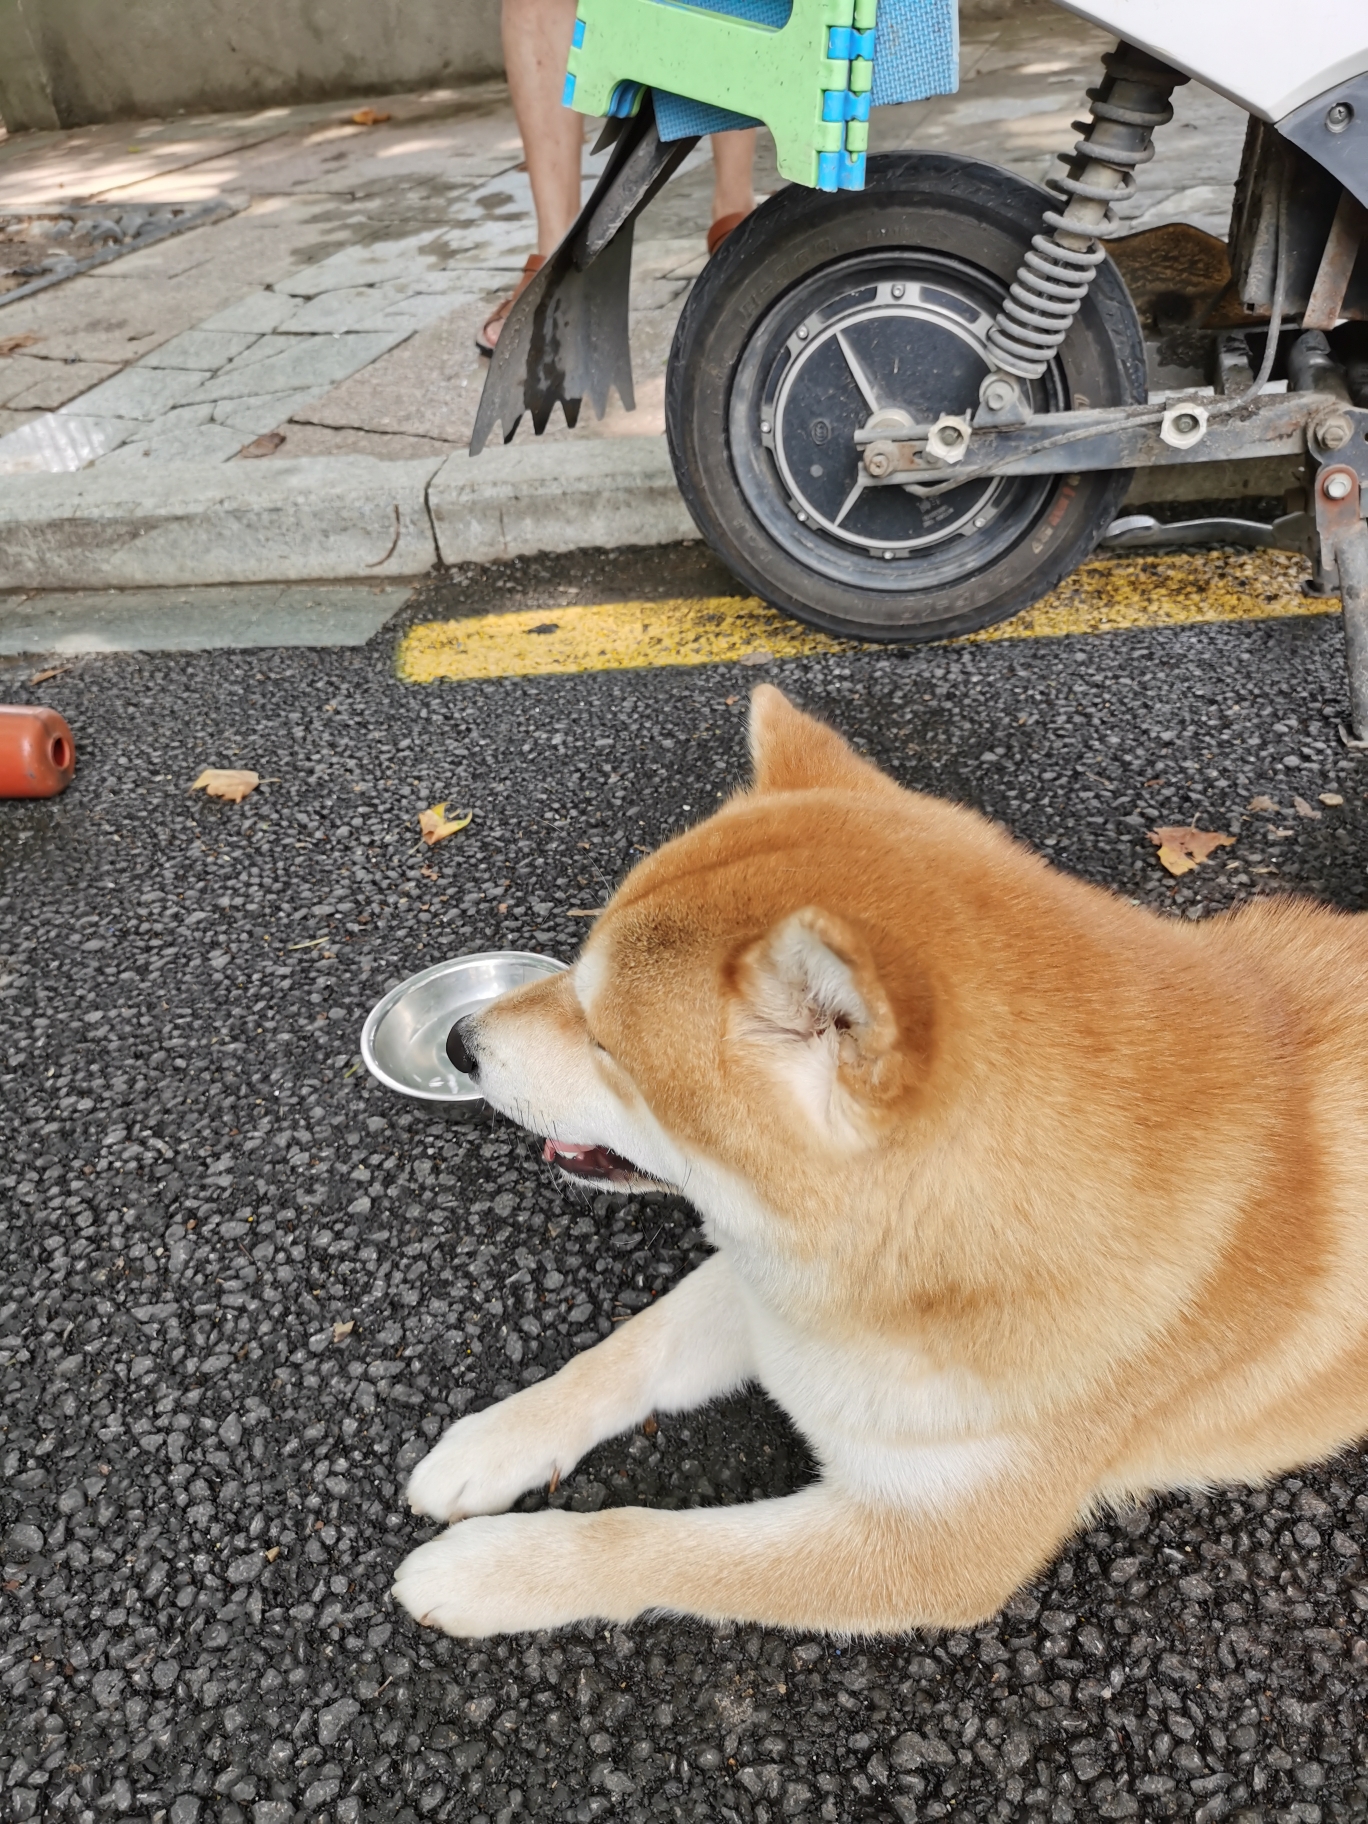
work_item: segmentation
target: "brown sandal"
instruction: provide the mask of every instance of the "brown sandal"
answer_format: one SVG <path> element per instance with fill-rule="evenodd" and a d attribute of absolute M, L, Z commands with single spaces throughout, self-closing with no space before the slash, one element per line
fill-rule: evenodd
<path fill-rule="evenodd" d="M 512 293 L 487 318 L 475 340 L 478 353 L 481 357 L 492 358 L 497 340 L 498 330 L 492 338 L 489 331 L 497 325 L 501 325 L 517 299 L 545 263 L 545 256 L 534 252 L 527 257 L 522 273 Z"/>
<path fill-rule="evenodd" d="M 706 240 L 708 255 L 713 255 L 727 237 L 752 211 L 748 210 L 729 213 L 714 221 L 708 230 Z"/>

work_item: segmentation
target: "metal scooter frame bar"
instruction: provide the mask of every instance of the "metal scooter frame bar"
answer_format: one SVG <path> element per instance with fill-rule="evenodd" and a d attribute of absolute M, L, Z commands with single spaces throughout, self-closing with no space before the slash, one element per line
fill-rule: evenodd
<path fill-rule="evenodd" d="M 1334 395 L 1317 393 L 1268 394 L 1222 413 L 1220 400 L 1193 398 L 1205 421 L 1201 436 L 1186 447 L 1175 448 L 1164 438 L 1165 425 L 1183 412 L 1184 401 L 1166 401 L 1163 406 L 1123 407 L 1039 415 L 1020 427 L 982 429 L 975 426 L 954 461 L 938 460 L 926 448 L 938 427 L 920 425 L 897 430 L 876 426 L 855 433 L 854 443 L 865 446 L 863 460 L 869 486 L 907 485 L 910 480 L 960 485 L 985 476 L 1016 476 L 1141 467 L 1165 467 L 1239 459 L 1300 456 L 1316 446 L 1315 426 L 1345 425 L 1354 417 Z"/>

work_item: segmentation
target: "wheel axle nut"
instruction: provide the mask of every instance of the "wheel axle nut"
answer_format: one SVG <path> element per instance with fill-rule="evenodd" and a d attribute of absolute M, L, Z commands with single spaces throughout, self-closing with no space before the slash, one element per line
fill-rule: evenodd
<path fill-rule="evenodd" d="M 864 455 L 864 465 L 868 474 L 874 479 L 883 479 L 893 472 L 896 462 L 896 450 L 892 443 L 884 439 L 869 446 Z"/>
<path fill-rule="evenodd" d="M 981 393 L 981 402 L 990 412 L 998 412 L 1006 409 L 1012 402 L 1016 395 L 1016 389 L 1010 381 L 1000 378 L 990 376 L 984 383 Z"/>
<path fill-rule="evenodd" d="M 1333 501 L 1341 501 L 1347 498 L 1353 487 L 1353 482 L 1350 476 L 1342 470 L 1329 474 L 1323 484 L 1323 492 L 1327 498 Z"/>
<path fill-rule="evenodd" d="M 1205 407 L 1190 402 L 1171 406 L 1165 411 L 1159 433 L 1161 441 L 1173 449 L 1184 450 L 1194 446 L 1205 436 L 1208 424 L 1208 413 Z"/>
<path fill-rule="evenodd" d="M 1322 448 L 1328 451 L 1337 451 L 1344 448 L 1353 438 L 1354 428 L 1349 419 L 1339 413 L 1327 417 L 1315 425 L 1315 435 Z"/>
<path fill-rule="evenodd" d="M 942 414 L 930 428 L 926 443 L 926 456 L 934 463 L 953 465 L 962 461 L 968 449 L 972 435 L 972 428 L 967 419 L 951 414 Z"/>

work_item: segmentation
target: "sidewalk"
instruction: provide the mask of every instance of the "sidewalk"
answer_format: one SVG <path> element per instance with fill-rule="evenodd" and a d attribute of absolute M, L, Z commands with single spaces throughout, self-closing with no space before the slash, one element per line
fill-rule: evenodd
<path fill-rule="evenodd" d="M 619 517 L 638 528 L 633 543 L 688 535 L 662 449 L 664 367 L 678 311 L 703 260 L 711 171 L 706 149 L 699 149 L 639 222 L 631 306 L 638 408 L 534 437 L 525 419 L 512 446 L 470 463 L 464 453 L 485 373 L 472 341 L 481 318 L 510 286 L 533 239 L 530 195 L 505 88 L 492 85 L 370 102 L 388 120 L 365 127 L 350 118 L 366 101 L 24 136 L 0 143 L 0 211 L 218 201 L 233 213 L 0 308 L 0 460 L 5 480 L 0 588 L 93 587 L 418 574 L 439 558 L 447 562 L 584 543 L 579 504 L 570 517 L 561 462 L 583 479 L 572 499 L 620 477 Z M 1061 11 L 1033 7 L 1008 20 L 967 20 L 958 95 L 874 113 L 873 147 L 943 147 L 994 160 L 1040 180 L 1051 170 L 1109 40 Z M 1232 105 L 1193 84 L 1182 90 L 1133 209 L 1137 226 L 1183 218 L 1223 235 L 1245 119 Z M 277 495 L 293 541 L 286 554 L 269 538 L 233 557 L 232 515 Z M 207 502 L 223 507 L 223 539 L 196 537 Z M 763 134 L 758 187 L 776 187 L 772 150 Z M 655 504 L 643 521 L 631 498 L 638 469 Z M 311 522 L 304 503 L 320 498 L 338 507 Z M 178 547 L 164 535 L 168 516 L 187 528 Z M 506 533 L 488 525 L 520 502 Z M 631 439 L 622 461 L 599 447 Z M 143 537 L 149 512 L 161 530 Z"/>

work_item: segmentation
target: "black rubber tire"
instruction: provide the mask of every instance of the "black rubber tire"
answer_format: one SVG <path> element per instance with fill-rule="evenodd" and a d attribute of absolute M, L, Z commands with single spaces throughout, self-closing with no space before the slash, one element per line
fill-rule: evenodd
<path fill-rule="evenodd" d="M 870 157 L 864 192 L 827 194 L 792 185 L 771 198 L 729 236 L 693 287 L 674 336 L 666 383 L 666 433 L 678 485 L 701 534 L 726 566 L 762 599 L 827 632 L 876 641 L 909 642 L 965 634 L 1009 617 L 1042 596 L 1090 553 L 1123 500 L 1133 471 L 1107 471 L 1046 478 L 1008 549 L 984 548 L 975 536 L 962 537 L 928 587 L 909 587 L 905 564 L 879 589 L 868 576 L 842 579 L 834 540 L 827 537 L 810 564 L 780 543 L 738 481 L 738 462 L 778 475 L 755 426 L 754 447 L 734 450 L 733 390 L 754 337 L 799 286 L 810 296 L 814 276 L 866 259 L 924 253 L 978 275 L 1000 296 L 1011 281 L 1052 199 L 1047 191 L 995 166 L 950 154 L 905 152 Z M 1053 409 L 1085 401 L 1093 406 L 1133 404 L 1147 397 L 1142 329 L 1121 276 L 1109 260 L 1101 268 L 1044 385 Z"/>

